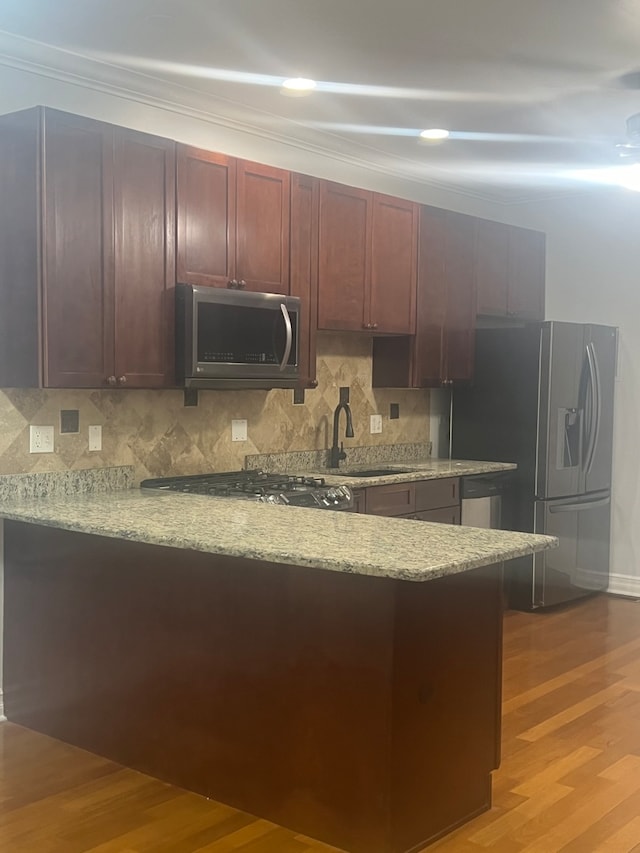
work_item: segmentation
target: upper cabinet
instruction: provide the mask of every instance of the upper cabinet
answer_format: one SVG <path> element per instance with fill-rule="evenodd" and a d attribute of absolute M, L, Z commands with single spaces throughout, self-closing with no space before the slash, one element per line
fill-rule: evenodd
<path fill-rule="evenodd" d="M 174 244 L 175 198 L 175 147 L 171 141 L 48 109 L 38 108 L 0 118 L 0 193 L 13 201 L 0 209 L 0 336 L 2 343 L 0 378 L 1 386 L 88 387 L 123 386 L 160 387 L 172 384 L 172 303 L 175 274 Z"/>
<path fill-rule="evenodd" d="M 318 281 L 318 328 L 339 331 L 374 331 L 380 333 L 411 334 L 415 331 L 415 305 L 418 207 L 414 203 L 323 180 L 320 185 L 319 214 Z"/>
<path fill-rule="evenodd" d="M 290 207 L 290 175 L 288 171 L 178 144 L 177 157 L 177 279 L 186 283 L 286 294 L 290 292 L 289 273 Z"/>
<path fill-rule="evenodd" d="M 478 220 L 475 267 L 476 275 L 477 309 L 478 315 L 524 320 L 544 320 L 545 272 L 545 237 L 543 233 L 486 220 Z"/>
<path fill-rule="evenodd" d="M 317 285 L 318 273 L 318 222 L 319 180 L 305 175 L 291 174 L 290 278 L 291 295 L 299 297 L 301 301 L 300 328 L 299 332 L 300 344 L 300 374 L 302 387 L 317 387 L 316 372 Z"/>
<path fill-rule="evenodd" d="M 413 368 L 413 386 L 418 387 L 434 387 L 468 383 L 472 380 L 475 338 L 475 301 L 474 254 L 477 220 L 473 217 L 425 206 L 421 209 L 420 227 L 418 291 L 418 315 Z"/>
<path fill-rule="evenodd" d="M 431 207 L 425 206 L 420 209 L 416 334 L 413 338 L 403 337 L 375 338 L 373 349 L 373 387 L 449 387 L 470 382 L 473 375 L 475 332 L 475 289 L 474 256 L 477 219 L 472 217 Z"/>

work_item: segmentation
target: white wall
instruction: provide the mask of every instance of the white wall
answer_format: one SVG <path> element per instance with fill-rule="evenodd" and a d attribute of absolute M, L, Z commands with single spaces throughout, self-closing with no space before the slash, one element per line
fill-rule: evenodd
<path fill-rule="evenodd" d="M 501 217 L 522 225 L 538 228 L 547 233 L 547 318 L 580 322 L 593 322 L 618 326 L 620 330 L 620 351 L 616 388 L 613 480 L 611 592 L 640 596 L 640 194 L 622 190 L 603 189 L 576 197 L 506 208 Z"/>

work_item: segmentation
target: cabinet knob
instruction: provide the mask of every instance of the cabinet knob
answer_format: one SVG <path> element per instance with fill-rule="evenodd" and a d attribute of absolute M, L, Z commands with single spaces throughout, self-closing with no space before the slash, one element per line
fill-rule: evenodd
<path fill-rule="evenodd" d="M 107 385 L 114 386 L 117 384 L 117 380 L 115 376 L 113 375 L 106 378 Z"/>
<path fill-rule="evenodd" d="M 364 323 L 362 324 L 364 329 L 371 329 L 372 327 L 371 323 Z"/>
<path fill-rule="evenodd" d="M 315 388 L 318 387 L 318 380 L 316 379 L 309 381 L 309 387 Z"/>
<path fill-rule="evenodd" d="M 374 330 L 378 328 L 378 324 L 377 323 L 373 323 L 372 325 L 371 323 L 371 328 L 375 329 Z"/>
<path fill-rule="evenodd" d="M 123 385 L 127 383 L 127 377 L 124 375 L 119 377 L 118 378 L 117 380 L 118 384 Z"/>
<path fill-rule="evenodd" d="M 238 282 L 235 280 L 231 280 L 227 282 L 227 287 L 231 289 L 234 289 L 238 287 Z"/>
<path fill-rule="evenodd" d="M 245 280 L 241 280 L 237 282 L 237 285 L 239 289 L 245 289 L 246 287 L 246 282 Z"/>

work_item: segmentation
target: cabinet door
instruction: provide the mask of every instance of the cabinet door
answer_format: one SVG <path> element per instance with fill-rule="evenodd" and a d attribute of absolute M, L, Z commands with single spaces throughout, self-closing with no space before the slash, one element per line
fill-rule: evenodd
<path fill-rule="evenodd" d="M 289 294 L 289 240 L 290 218 L 290 175 L 288 171 L 246 161 L 237 161 L 236 277 L 247 290 L 285 294 Z"/>
<path fill-rule="evenodd" d="M 115 262 L 115 374 L 118 385 L 141 387 L 160 387 L 171 383 L 173 344 L 173 298 L 175 281 L 175 144 L 169 140 L 131 131 L 117 131 L 115 139 L 114 178 Z"/>
<path fill-rule="evenodd" d="M 416 496 L 415 501 L 415 507 L 417 512 L 432 510 L 452 506 L 459 506 L 460 501 L 459 488 L 459 478 L 446 478 L 440 479 L 417 481 L 415 485 Z"/>
<path fill-rule="evenodd" d="M 470 382 L 473 374 L 475 339 L 475 308 L 476 304 L 474 274 L 475 219 L 469 216 L 448 212 L 446 219 L 446 297 L 447 303 L 445 327 L 446 379 L 448 385 Z"/>
<path fill-rule="evenodd" d="M 0 205 L 0 388 L 19 387 L 38 387 L 41 383 L 39 295 L 41 281 L 39 211 L 40 188 L 39 184 L 41 107 L 0 117 L 0 199 L 4 200 Z"/>
<path fill-rule="evenodd" d="M 508 270 L 508 259 L 510 227 L 494 221 L 478 219 L 475 252 L 475 273 L 477 304 L 477 315 L 507 316 Z"/>
<path fill-rule="evenodd" d="M 301 298 L 300 341 L 300 367 L 301 385 L 309 387 L 316 387 L 317 272 L 317 240 L 319 183 L 317 179 L 304 175 L 292 174 L 291 179 L 291 244 L 290 277 L 291 295 Z"/>
<path fill-rule="evenodd" d="M 359 490 L 353 490 L 353 507 L 349 511 L 362 514 L 365 514 L 367 510 L 366 507 L 366 489 Z"/>
<path fill-rule="evenodd" d="M 365 298 L 370 275 L 371 235 L 370 223 L 372 194 L 368 191 L 324 181 L 320 185 L 318 303 L 318 328 L 330 330 L 360 331 L 366 327 L 365 314 Z"/>
<path fill-rule="evenodd" d="M 183 283 L 227 287 L 228 282 L 236 278 L 235 262 L 236 178 L 236 160 L 231 157 L 178 144 L 177 149 L 177 280 Z"/>
<path fill-rule="evenodd" d="M 113 307 L 113 187 L 112 176 L 113 128 L 87 119 L 47 110 L 44 119 L 45 177 L 43 207 L 43 346 L 45 387 L 101 387 L 114 370 Z"/>
<path fill-rule="evenodd" d="M 372 248 L 370 294 L 368 318 L 374 328 L 381 332 L 411 334 L 415 333 L 415 308 L 418 222 L 418 206 L 411 202 L 375 193 L 373 200 L 372 217 Z"/>
<path fill-rule="evenodd" d="M 520 228 L 512 227 L 509 230 L 509 256 L 508 271 L 509 285 L 507 311 L 509 316 L 530 320 L 544 320 L 545 260 L 545 233 Z"/>
<path fill-rule="evenodd" d="M 400 516 L 415 511 L 415 488 L 413 483 L 385 485 L 366 488 L 366 513 L 386 516 Z"/>
<path fill-rule="evenodd" d="M 447 291 L 445 250 L 447 234 L 447 222 L 446 211 L 428 207 L 422 207 L 420 213 L 418 271 L 417 320 L 413 368 L 413 386 L 418 387 L 428 387 L 439 386 L 446 380 L 445 372 L 445 330 L 447 307 Z"/>

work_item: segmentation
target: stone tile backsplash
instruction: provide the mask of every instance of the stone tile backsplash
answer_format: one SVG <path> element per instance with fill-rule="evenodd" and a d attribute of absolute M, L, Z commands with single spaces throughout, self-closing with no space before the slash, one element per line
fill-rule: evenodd
<path fill-rule="evenodd" d="M 136 482 L 146 477 L 242 469 L 247 454 L 323 450 L 331 446 L 333 410 L 338 402 L 339 386 L 349 386 L 355 433 L 354 439 L 344 439 L 344 415 L 340 426 L 345 449 L 356 446 L 424 443 L 429 440 L 429 392 L 421 390 L 374 390 L 371 386 L 371 339 L 363 336 L 323 333 L 318 336 L 317 388 L 306 392 L 304 405 L 294 405 L 292 391 L 200 391 L 198 407 L 184 407 L 182 391 L 108 390 L 56 390 L 6 389 L 0 391 L 0 474 L 32 473 L 130 465 L 134 468 Z M 29 454 L 29 424 L 55 425 L 55 452 L 50 454 Z M 79 409 L 81 431 L 77 434 L 59 434 L 60 409 Z M 231 419 L 244 417 L 248 422 L 248 441 L 231 443 Z M 103 451 L 88 452 L 88 425 L 101 424 L 103 431 Z M 376 413 L 383 415 L 383 433 L 370 435 L 369 416 Z M 391 401 L 400 405 L 400 417 L 394 421 L 388 418 Z"/>

